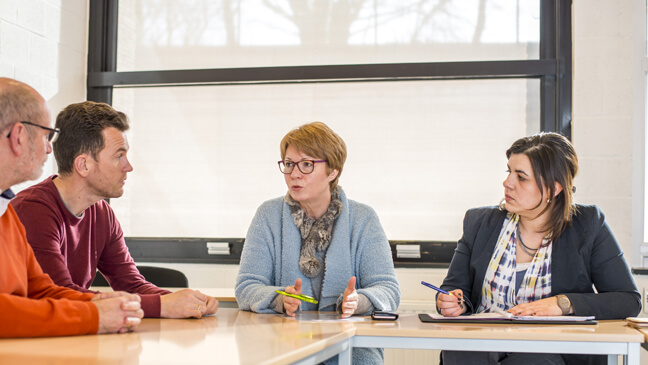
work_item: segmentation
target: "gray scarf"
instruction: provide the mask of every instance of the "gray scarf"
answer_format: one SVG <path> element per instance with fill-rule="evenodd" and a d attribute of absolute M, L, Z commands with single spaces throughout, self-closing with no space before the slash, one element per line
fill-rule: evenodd
<path fill-rule="evenodd" d="M 300 232 L 302 240 L 302 244 L 299 262 L 299 266 L 302 272 L 310 278 L 316 277 L 321 273 L 322 265 L 316 256 L 316 252 L 326 251 L 331 241 L 331 235 L 335 219 L 339 216 L 342 209 L 342 203 L 339 197 L 341 187 L 337 186 L 335 190 L 331 192 L 331 201 L 326 211 L 323 216 L 316 220 L 307 217 L 300 205 L 288 193 L 284 200 L 289 205 L 293 220 Z"/>

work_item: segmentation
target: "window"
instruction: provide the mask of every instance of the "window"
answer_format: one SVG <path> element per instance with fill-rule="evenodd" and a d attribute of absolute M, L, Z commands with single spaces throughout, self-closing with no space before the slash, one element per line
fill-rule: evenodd
<path fill-rule="evenodd" d="M 501 197 L 506 165 L 505 151 L 516 138 L 538 130 L 539 122 L 536 80 L 448 81 L 307 84 L 206 86 L 115 89 L 114 100 L 115 107 L 132 117 L 131 161 L 135 169 L 128 177 L 127 196 L 111 201 L 127 233 L 134 236 L 244 237 L 256 208 L 264 201 L 285 194 L 285 182 L 275 163 L 279 158 L 279 140 L 291 129 L 307 121 L 320 120 L 330 125 L 347 143 L 349 157 L 339 182 L 350 198 L 368 204 L 377 210 L 389 237 L 410 240 L 455 240 L 460 236 L 463 213 L 473 205 L 496 205 Z"/>
<path fill-rule="evenodd" d="M 185 1 L 161 0 L 127 1 L 121 0 L 119 11 L 118 54 L 117 71 L 132 71 L 277 66 L 468 61 L 539 59 L 540 19 L 539 1 L 480 0 L 446 1 L 384 0 L 357 1 L 317 1 L 313 2 L 252 0 L 240 1 Z"/>
<path fill-rule="evenodd" d="M 91 30 L 91 47 L 97 34 L 119 39 L 90 54 L 88 98 L 109 102 L 132 117 L 131 156 L 135 169 L 129 176 L 125 196 L 111 202 L 128 236 L 212 237 L 244 237 L 255 210 L 263 201 L 286 194 L 286 187 L 276 165 L 279 155 L 279 141 L 290 129 L 317 119 L 330 125 L 347 143 L 349 155 L 340 183 L 350 198 L 368 204 L 377 211 L 390 240 L 455 240 L 460 237 L 463 213 L 472 206 L 497 204 L 501 198 L 506 161 L 504 152 L 516 138 L 543 130 L 559 130 L 569 135 L 571 86 L 571 74 L 570 3 L 557 1 L 321 1 L 325 9 L 302 9 L 303 2 L 261 1 L 184 2 L 181 8 L 173 1 L 119 1 L 119 17 L 115 5 L 95 10 L 95 30 Z M 556 37 L 555 24 L 565 28 Z"/>

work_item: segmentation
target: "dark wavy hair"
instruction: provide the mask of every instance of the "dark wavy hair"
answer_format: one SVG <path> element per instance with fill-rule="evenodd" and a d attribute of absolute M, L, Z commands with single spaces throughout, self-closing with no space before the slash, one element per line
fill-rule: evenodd
<path fill-rule="evenodd" d="M 573 145 L 567 138 L 560 134 L 552 132 L 543 132 L 538 134 L 518 139 L 511 146 L 505 153 L 508 159 L 514 154 L 524 154 L 529 158 L 537 185 L 543 195 L 544 188 L 549 189 L 549 197 L 542 196 L 541 204 L 543 200 L 550 199 L 550 202 L 539 215 L 549 211 L 549 218 L 543 230 L 552 232 L 552 238 L 555 239 L 561 235 L 567 226 L 571 224 L 573 216 L 576 212 L 576 207 L 573 201 L 574 186 L 573 181 L 578 171 L 578 159 Z M 562 186 L 563 190 L 555 197 L 555 182 Z"/>

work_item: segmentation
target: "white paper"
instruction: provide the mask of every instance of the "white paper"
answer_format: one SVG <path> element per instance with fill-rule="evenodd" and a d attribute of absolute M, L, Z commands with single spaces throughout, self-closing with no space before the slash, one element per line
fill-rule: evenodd
<path fill-rule="evenodd" d="M 482 313 L 452 317 L 444 317 L 444 315 L 428 313 L 428 316 L 434 319 L 455 320 L 504 320 L 539 321 L 573 321 L 575 322 L 593 320 L 595 316 L 515 316 L 509 313 L 504 314 L 502 313 L 488 313 L 484 312 Z"/>

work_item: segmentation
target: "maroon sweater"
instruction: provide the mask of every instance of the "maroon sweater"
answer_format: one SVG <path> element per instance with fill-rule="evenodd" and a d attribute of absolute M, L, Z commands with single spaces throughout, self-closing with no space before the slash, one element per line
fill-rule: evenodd
<path fill-rule="evenodd" d="M 161 308 L 160 295 L 171 293 L 148 282 L 138 271 L 125 243 L 122 230 L 113 211 L 105 201 L 101 200 L 88 208 L 78 217 L 71 213 L 64 204 L 57 189 L 52 180 L 57 176 L 53 175 L 36 185 L 21 191 L 11 202 L 26 230 L 28 242 L 32 246 L 34 253 L 44 272 L 50 275 L 55 284 L 84 292 L 94 292 L 88 290 L 94 279 L 97 269 L 105 276 L 113 289 L 140 294 L 142 301 L 142 308 L 146 317 L 159 317 Z"/>

